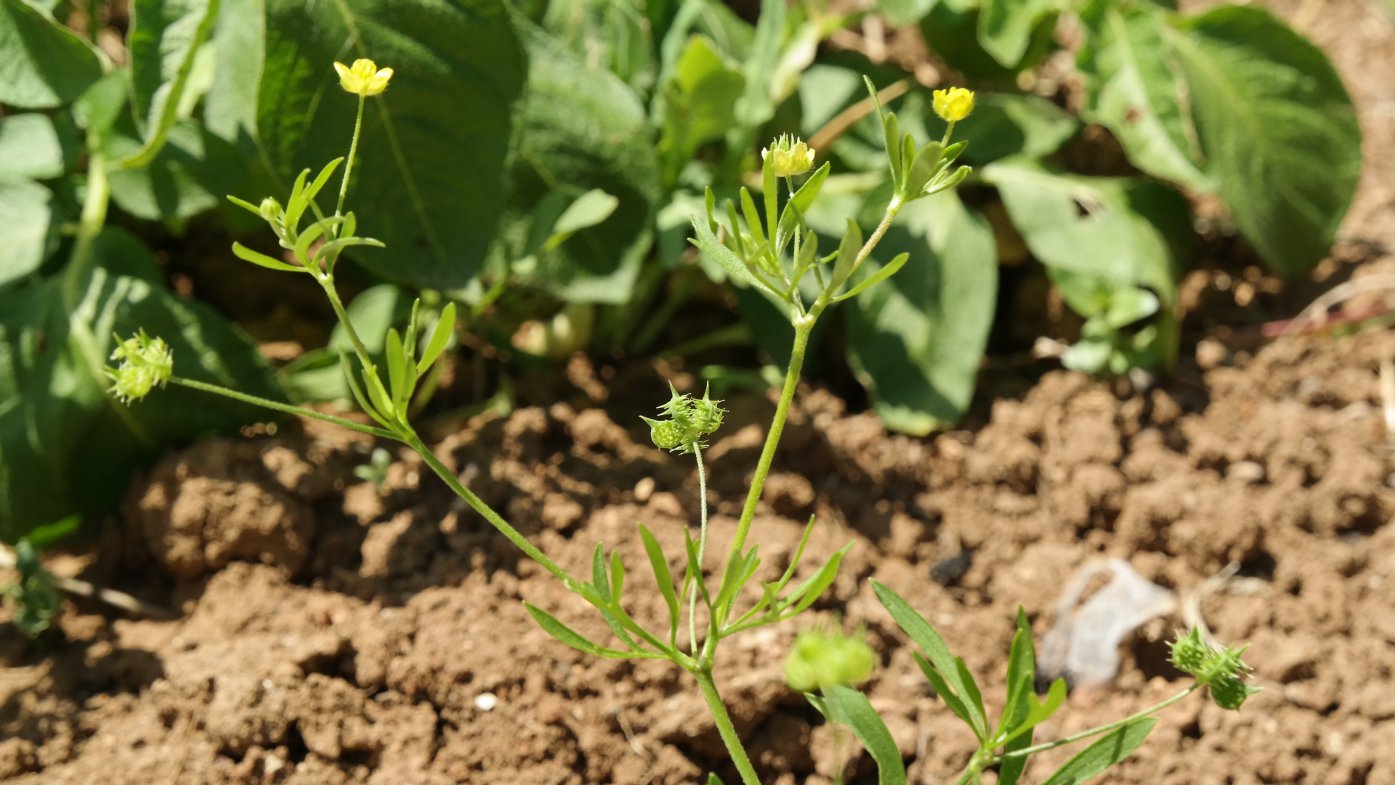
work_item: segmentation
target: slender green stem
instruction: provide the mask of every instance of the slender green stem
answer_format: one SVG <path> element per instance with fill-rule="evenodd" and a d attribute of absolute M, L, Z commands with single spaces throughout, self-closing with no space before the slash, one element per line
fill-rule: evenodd
<path fill-rule="evenodd" d="M 388 430 L 363 424 L 317 411 L 248 394 L 220 386 L 182 377 L 172 376 L 168 382 L 181 386 L 222 396 L 275 411 L 312 418 L 380 438 L 401 440 L 399 436 Z"/>
<path fill-rule="evenodd" d="M 996 756 L 992 760 L 993 765 L 1008 759 L 1024 757 L 1109 732 L 1152 715 L 1187 697 L 1200 687 L 1200 683 L 1194 683 L 1183 691 L 1153 706 L 1122 719 L 1109 724 L 1077 733 L 1061 739 L 1013 751 Z"/>
<path fill-rule="evenodd" d="M 589 587 L 574 578 L 539 549 L 487 504 L 461 483 L 458 477 L 445 466 L 423 442 L 415 432 L 408 430 L 401 439 L 418 453 L 432 470 L 447 484 L 450 489 L 526 555 L 563 583 L 569 590 L 590 601 L 599 599 Z"/>
<path fill-rule="evenodd" d="M 700 499 L 700 532 L 697 551 L 696 580 L 703 580 L 703 567 L 708 537 L 708 512 L 706 474 L 702 456 L 700 443 L 695 441 L 691 445 L 696 460 L 699 483 Z M 690 651 L 694 657 L 698 655 L 698 644 L 696 636 L 696 609 L 698 592 L 695 586 L 689 596 L 689 619 Z"/>
<path fill-rule="evenodd" d="M 320 283 L 326 294 L 337 317 L 344 328 L 361 362 L 365 368 L 373 366 L 372 358 L 349 318 L 345 308 L 335 288 L 333 276 L 328 273 L 320 274 L 316 272 L 316 278 Z"/>
<path fill-rule="evenodd" d="M 794 321 L 795 334 L 790 360 L 780 398 L 746 498 L 731 549 L 733 557 L 743 552 L 752 522 L 797 388 L 808 344 L 809 336 L 814 324 L 813 313 Z"/>
<path fill-rule="evenodd" d="M 359 94 L 357 111 L 352 140 L 341 183 L 335 213 L 336 217 L 342 216 L 344 204 L 354 165 L 359 141 L 366 98 Z M 336 227 L 335 232 L 336 236 L 340 233 Z"/>
<path fill-rule="evenodd" d="M 941 142 L 941 148 L 948 147 L 957 121 L 948 121 L 946 130 Z"/>
<path fill-rule="evenodd" d="M 867 238 L 854 260 L 849 270 L 847 280 L 851 280 L 856 272 L 883 238 L 904 205 L 899 197 L 893 196 L 887 207 L 883 217 L 871 236 Z"/>
<path fill-rule="evenodd" d="M 88 141 L 89 159 L 85 195 L 76 239 L 62 283 L 65 307 L 71 312 L 75 309 L 81 294 L 80 287 L 85 280 L 93 261 L 93 244 L 104 227 L 110 199 L 110 188 L 107 176 L 107 162 L 101 150 L 101 140 L 93 135 Z"/>
<path fill-rule="evenodd" d="M 717 689 L 710 670 L 701 668 L 691 671 L 697 680 L 719 733 L 731 759 L 740 774 L 743 785 L 760 785 L 760 781 L 735 729 L 731 719 Z"/>

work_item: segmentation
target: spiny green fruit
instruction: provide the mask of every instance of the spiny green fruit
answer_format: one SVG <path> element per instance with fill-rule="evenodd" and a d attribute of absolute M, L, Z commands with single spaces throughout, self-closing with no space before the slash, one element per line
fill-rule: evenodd
<path fill-rule="evenodd" d="M 1172 645 L 1172 663 L 1181 670 L 1194 677 L 1199 684 L 1206 686 L 1213 700 L 1222 708 L 1237 711 L 1249 696 L 1260 690 L 1246 685 L 1243 680 L 1251 670 L 1242 660 L 1242 656 L 1247 647 L 1232 647 L 1216 648 L 1209 645 L 1203 639 L 1199 629 L 1193 628 L 1184 636 L 1180 636 Z"/>
<path fill-rule="evenodd" d="M 1258 688 L 1251 687 L 1245 684 L 1237 677 L 1230 675 L 1226 675 L 1209 684 L 1208 688 L 1211 696 L 1215 703 L 1223 709 L 1238 710 L 1248 697 L 1260 691 Z"/>
<path fill-rule="evenodd" d="M 691 409 L 693 425 L 700 434 L 709 435 L 719 429 L 723 421 L 725 410 L 720 406 L 721 400 L 713 401 L 710 397 L 710 389 L 705 391 L 702 399 L 692 401 Z"/>
<path fill-rule="evenodd" d="M 706 391 L 702 399 L 694 400 L 691 396 L 679 394 L 670 384 L 671 398 L 659 407 L 660 415 L 668 419 L 657 420 L 641 417 L 651 427 L 651 439 L 659 448 L 691 453 L 695 446 L 703 446 L 702 437 L 715 432 L 722 423 L 724 411 L 720 406 L 721 402 L 712 400 Z"/>
<path fill-rule="evenodd" d="M 651 439 L 655 445 L 661 449 L 672 450 L 681 449 L 685 444 L 686 429 L 676 422 L 672 421 L 660 421 L 647 418 L 642 418 L 651 428 Z"/>

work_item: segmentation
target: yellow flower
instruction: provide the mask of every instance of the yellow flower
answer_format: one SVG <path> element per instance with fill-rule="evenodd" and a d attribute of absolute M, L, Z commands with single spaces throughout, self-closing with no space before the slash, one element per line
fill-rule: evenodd
<path fill-rule="evenodd" d="M 366 97 L 380 94 L 385 90 L 393 74 L 393 68 L 379 69 L 374 61 L 367 59 L 357 59 L 350 68 L 336 61 L 333 65 L 340 78 L 340 83 L 343 89 L 350 93 Z"/>
<path fill-rule="evenodd" d="M 816 153 L 801 139 L 787 135 L 782 135 L 773 141 L 770 147 L 762 150 L 762 160 L 771 159 L 771 164 L 777 177 L 789 177 L 806 173 L 812 169 Z"/>
<path fill-rule="evenodd" d="M 935 90 L 933 94 L 933 108 L 937 115 L 948 122 L 957 122 L 964 119 L 970 115 L 974 108 L 975 95 L 973 91 L 959 87 L 953 87 L 948 89 Z"/>

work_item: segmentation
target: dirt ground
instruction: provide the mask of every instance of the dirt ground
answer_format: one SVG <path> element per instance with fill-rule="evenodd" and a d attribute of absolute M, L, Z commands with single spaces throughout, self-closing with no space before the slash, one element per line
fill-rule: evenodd
<path fill-rule="evenodd" d="M 800 621 L 728 640 L 718 667 L 719 684 L 767 782 L 829 784 L 842 763 L 832 731 L 782 682 L 782 658 L 797 630 L 820 623 L 864 628 L 882 658 L 868 689 L 909 763 L 912 782 L 943 782 L 959 772 L 972 750 L 971 740 L 924 683 L 905 640 L 867 587 L 869 577 L 888 584 L 932 620 L 980 678 L 991 710 L 1000 704 L 1013 612 L 1023 606 L 1040 641 L 1057 620 L 1057 599 L 1079 569 L 1113 556 L 1182 598 L 1177 612 L 1149 621 L 1123 641 L 1118 675 L 1109 685 L 1079 686 L 1038 737 L 1053 738 L 1127 715 L 1187 685 L 1166 662 L 1166 642 L 1183 623 L 1203 619 L 1223 642 L 1248 642 L 1260 693 L 1235 714 L 1195 696 L 1168 710 L 1143 749 L 1101 782 L 1158 785 L 1219 784 L 1395 785 L 1395 526 L 1395 454 L 1380 391 L 1378 364 L 1395 356 L 1395 332 L 1303 333 L 1263 343 L 1229 325 L 1198 336 L 1176 377 L 1141 392 L 1056 370 L 1019 387 L 985 376 L 985 402 L 960 430 L 922 440 L 895 435 L 824 388 L 802 389 L 753 531 L 771 573 L 782 569 L 809 515 L 817 514 L 812 559 L 857 541 L 827 599 Z M 525 599 L 599 639 L 605 627 L 432 478 L 415 456 L 400 450 L 382 490 L 353 476 L 374 445 L 338 431 L 309 427 L 270 437 L 210 440 L 173 454 L 135 484 L 108 541 L 54 566 L 176 610 L 173 620 L 132 619 L 90 602 L 72 602 L 51 634 L 33 646 L 0 619 L 0 780 L 26 785 L 151 784 L 405 785 L 700 782 L 711 769 L 735 783 L 703 704 L 685 675 L 667 664 L 597 661 L 554 642 L 524 612 Z M 636 416 L 663 381 L 646 367 L 611 385 L 631 398 L 595 401 L 595 369 L 576 358 L 555 404 L 479 419 L 433 436 L 439 457 L 572 573 L 585 573 L 596 541 L 619 550 L 629 568 L 635 618 L 656 623 L 665 614 L 649 583 L 636 523 L 648 525 L 672 558 L 681 550 L 683 527 L 696 525 L 697 480 L 686 460 L 654 450 Z M 1395 31 L 1378 2 L 1270 3 L 1328 49 L 1361 105 L 1369 168 L 1338 255 L 1368 260 L 1359 266 L 1326 265 L 1312 291 L 1394 270 L 1395 179 Z M 714 536 L 719 550 L 733 528 L 773 402 L 742 395 L 708 451 Z M 1245 323 L 1294 316 L 1308 295 L 1260 290 Z M 1232 278 L 1210 271 L 1188 281 L 1198 308 L 1241 298 Z M 853 756 L 847 782 L 875 782 L 871 762 Z M 1037 782 L 1066 754 L 1046 754 L 1028 772 Z"/>

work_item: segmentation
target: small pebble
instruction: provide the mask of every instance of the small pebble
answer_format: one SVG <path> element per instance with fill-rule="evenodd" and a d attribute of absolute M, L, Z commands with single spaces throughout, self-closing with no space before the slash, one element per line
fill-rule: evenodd
<path fill-rule="evenodd" d="M 475 697 L 473 702 L 476 708 L 482 711 L 487 712 L 495 708 L 498 704 L 498 698 L 495 694 L 488 692 L 484 692 Z"/>

